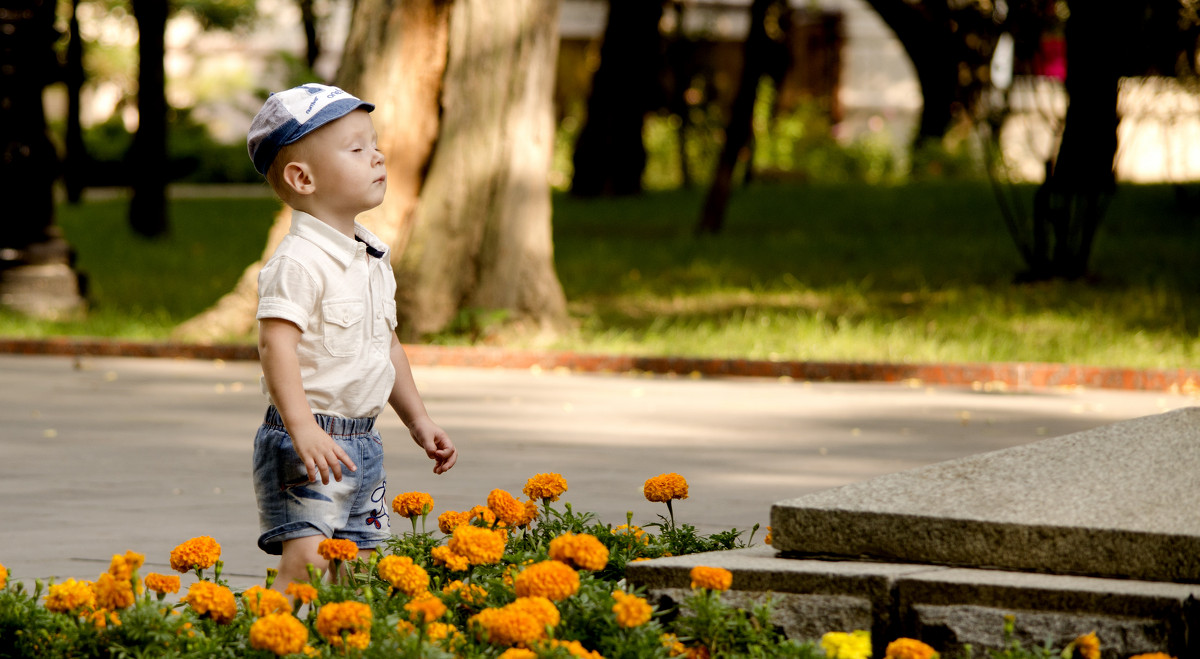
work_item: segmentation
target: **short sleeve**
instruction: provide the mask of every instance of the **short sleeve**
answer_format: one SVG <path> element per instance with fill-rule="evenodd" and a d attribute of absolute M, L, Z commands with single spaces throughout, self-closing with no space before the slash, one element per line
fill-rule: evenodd
<path fill-rule="evenodd" d="M 256 319 L 275 318 L 286 320 L 296 324 L 302 332 L 306 331 L 310 320 L 314 315 L 320 296 L 320 292 L 314 279 L 300 263 L 288 257 L 278 257 L 270 259 L 258 275 L 259 299 Z"/>

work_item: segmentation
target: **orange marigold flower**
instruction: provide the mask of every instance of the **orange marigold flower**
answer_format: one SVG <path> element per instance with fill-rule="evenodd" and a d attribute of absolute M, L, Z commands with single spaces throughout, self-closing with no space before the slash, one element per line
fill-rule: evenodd
<path fill-rule="evenodd" d="M 250 643 L 254 649 L 270 651 L 280 656 L 304 652 L 308 639 L 308 629 L 303 623 L 288 612 L 266 614 L 255 621 L 251 626 L 249 632 Z"/>
<path fill-rule="evenodd" d="M 649 621 L 653 612 L 652 608 L 646 600 L 640 597 L 617 590 L 612 593 L 615 603 L 612 609 L 616 616 L 619 626 L 627 628 L 637 627 Z"/>
<path fill-rule="evenodd" d="M 436 565 L 444 565 L 452 571 L 457 572 L 467 571 L 470 567 L 470 562 L 467 558 L 456 553 L 447 546 L 435 546 L 431 550 L 431 557 L 434 561 Z"/>
<path fill-rule="evenodd" d="M 687 653 L 687 649 L 675 634 L 667 633 L 663 633 L 660 638 L 663 646 L 668 649 L 669 656 L 679 656 Z"/>
<path fill-rule="evenodd" d="M 357 558 L 359 550 L 357 545 L 354 541 L 345 539 L 335 539 L 329 538 L 321 541 L 318 546 L 318 554 L 323 558 L 330 561 L 350 561 Z"/>
<path fill-rule="evenodd" d="M 426 638 L 434 642 L 439 642 L 448 639 L 456 638 L 460 631 L 452 624 L 437 621 L 433 621 L 426 624 L 424 629 Z M 399 620 L 396 626 L 397 631 L 402 634 L 409 635 L 417 633 L 418 629 L 413 623 L 407 620 Z"/>
<path fill-rule="evenodd" d="M 728 590 L 732 584 L 732 573 L 726 569 L 713 567 L 697 566 L 690 571 L 691 587 L 695 589 L 699 588 L 720 591 Z"/>
<path fill-rule="evenodd" d="M 62 583 L 50 586 L 43 606 L 51 612 L 68 613 L 83 610 L 92 610 L 96 608 L 96 596 L 91 582 L 68 579 Z"/>
<path fill-rule="evenodd" d="M 579 569 L 595 571 L 601 570 L 607 565 L 609 557 L 609 551 L 595 536 L 588 534 L 574 534 L 569 532 L 552 540 L 549 545 L 549 555 L 552 559 L 561 561 Z"/>
<path fill-rule="evenodd" d="M 515 526 L 520 527 L 526 527 L 536 521 L 539 515 L 539 508 L 537 503 L 534 499 L 523 503 L 524 513 L 521 519 L 516 522 Z"/>
<path fill-rule="evenodd" d="M 554 601 L 559 601 L 571 596 L 579 590 L 580 582 L 578 573 L 567 564 L 554 560 L 548 560 L 525 567 L 514 579 L 514 589 L 517 595 L 523 597 L 544 597 Z"/>
<path fill-rule="evenodd" d="M 108 571 L 114 578 L 122 580 L 130 580 L 135 572 L 144 562 L 144 556 L 128 550 L 124 555 L 113 554 Z"/>
<path fill-rule="evenodd" d="M 549 598 L 538 596 L 524 596 L 519 598 L 505 607 L 527 613 L 532 616 L 545 626 L 556 627 L 561 620 L 561 615 L 558 609 Z"/>
<path fill-rule="evenodd" d="M 344 633 L 346 646 L 364 650 L 369 644 L 372 615 L 369 605 L 359 602 L 347 601 L 327 603 L 319 609 L 316 622 L 316 631 L 332 646 L 338 648 L 342 647 Z"/>
<path fill-rule="evenodd" d="M 465 558 L 472 565 L 480 565 L 496 563 L 503 557 L 507 538 L 503 532 L 466 525 L 456 528 L 446 546 L 454 553 Z"/>
<path fill-rule="evenodd" d="M 613 529 L 613 535 L 627 535 L 632 537 L 643 544 L 648 544 L 649 540 L 645 531 L 640 527 L 636 525 L 623 524 Z"/>
<path fill-rule="evenodd" d="M 443 533 L 448 535 L 452 533 L 454 529 L 463 524 L 468 524 L 471 520 L 470 512 L 447 511 L 438 516 L 438 522 L 439 528 Z"/>
<path fill-rule="evenodd" d="M 254 585 L 241 594 L 247 610 L 255 616 L 260 617 L 275 613 L 290 612 L 292 607 L 286 596 L 275 589 L 268 589 L 258 585 Z"/>
<path fill-rule="evenodd" d="M 425 592 L 414 597 L 402 607 L 409 613 L 409 619 L 415 622 L 430 623 L 446 614 L 447 608 L 441 599 L 429 592 Z"/>
<path fill-rule="evenodd" d="M 105 629 L 110 622 L 115 626 L 121 626 L 121 621 L 116 611 L 110 611 L 104 608 L 100 608 L 85 616 L 85 620 L 90 621 L 98 631 Z"/>
<path fill-rule="evenodd" d="M 207 581 L 197 581 L 189 586 L 187 594 L 183 599 L 198 616 L 208 615 L 215 622 L 222 624 L 232 621 L 236 614 L 236 601 L 232 592 L 226 587 Z"/>
<path fill-rule="evenodd" d="M 1100 642 L 1094 630 L 1085 635 L 1077 637 L 1073 642 L 1075 648 L 1079 655 L 1086 659 L 1100 659 Z"/>
<path fill-rule="evenodd" d="M 135 596 L 131 579 L 127 577 L 120 579 L 105 571 L 93 585 L 96 596 L 96 603 L 99 608 L 111 610 L 117 610 L 127 608 L 134 603 Z"/>
<path fill-rule="evenodd" d="M 528 611 L 508 605 L 503 607 L 485 609 L 468 619 L 468 623 L 480 633 L 488 642 L 499 645 L 526 645 L 546 637 L 546 626 L 536 617 Z"/>
<path fill-rule="evenodd" d="M 885 659 L 935 659 L 940 656 L 932 647 L 918 640 L 903 637 L 895 640 L 888 644 L 885 653 Z"/>
<path fill-rule="evenodd" d="M 1159 652 L 1152 653 L 1145 653 L 1131 656 L 1129 659 L 1176 659 L 1176 658 L 1165 653 Z"/>
<path fill-rule="evenodd" d="M 495 515 L 497 519 L 509 526 L 517 526 L 526 516 L 526 507 L 506 491 L 501 489 L 493 489 L 487 498 L 487 506 Z"/>
<path fill-rule="evenodd" d="M 597 652 L 587 650 L 579 641 L 575 640 L 568 641 L 557 639 L 551 639 L 537 645 L 543 647 L 552 651 L 556 649 L 565 649 L 570 656 L 585 659 L 605 659 Z"/>
<path fill-rule="evenodd" d="M 537 659 L 538 656 L 536 652 L 525 648 L 509 648 L 499 655 L 497 659 Z"/>
<path fill-rule="evenodd" d="M 164 575 L 156 573 L 150 573 L 145 578 L 145 586 L 150 590 L 160 594 L 177 593 L 180 588 L 180 577 L 173 575 Z"/>
<path fill-rule="evenodd" d="M 304 604 L 310 604 L 318 597 L 318 590 L 312 585 L 300 582 L 293 581 L 285 588 L 285 595 L 292 597 Z"/>
<path fill-rule="evenodd" d="M 551 501 L 556 501 L 568 488 L 567 482 L 559 473 L 541 473 L 528 479 L 523 489 L 523 493 L 532 500 Z"/>
<path fill-rule="evenodd" d="M 767 532 L 764 541 L 766 545 L 773 545 L 773 529 L 771 525 L 766 527 Z"/>
<path fill-rule="evenodd" d="M 480 505 L 476 505 L 470 509 L 467 513 L 469 521 L 474 521 L 476 518 L 482 520 L 483 525 L 490 528 L 496 524 L 497 518 L 494 512 L 486 506 Z"/>
<path fill-rule="evenodd" d="M 6 567 L 0 564 L 0 590 L 6 587 L 8 575 L 8 571 Z"/>
<path fill-rule="evenodd" d="M 408 492 L 396 496 L 392 502 L 392 509 L 398 514 L 404 517 L 411 519 L 428 514 L 434 508 L 434 499 L 428 493 L 420 492 Z"/>
<path fill-rule="evenodd" d="M 172 569 L 178 572 L 185 573 L 195 569 L 207 569 L 211 567 L 220 559 L 221 547 L 214 539 L 208 536 L 200 536 L 188 540 L 174 548 L 170 554 L 170 562 Z"/>
<path fill-rule="evenodd" d="M 445 586 L 442 591 L 444 594 L 451 595 L 457 594 L 461 601 L 467 604 L 474 605 L 482 605 L 486 602 L 488 595 L 487 590 L 480 586 L 475 584 L 465 584 L 460 580 L 454 580 Z"/>
<path fill-rule="evenodd" d="M 389 555 L 380 560 L 377 565 L 378 575 L 395 589 L 411 597 L 428 590 L 429 576 L 423 567 L 414 563 L 410 557 L 405 556 Z"/>
<path fill-rule="evenodd" d="M 686 480 L 677 473 L 667 473 L 647 479 L 644 484 L 644 497 L 651 502 L 668 502 L 672 500 L 688 498 L 688 485 Z"/>

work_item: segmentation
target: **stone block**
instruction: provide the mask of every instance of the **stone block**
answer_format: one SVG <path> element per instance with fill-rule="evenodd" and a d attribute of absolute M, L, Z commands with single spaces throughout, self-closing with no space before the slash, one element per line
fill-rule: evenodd
<path fill-rule="evenodd" d="M 774 547 L 794 557 L 864 558 L 895 563 L 919 563 L 1200 584 L 1200 488 L 1196 487 L 1200 464 L 1200 408 L 1187 408 L 1026 445 L 936 464 L 777 503 L 771 513 Z"/>

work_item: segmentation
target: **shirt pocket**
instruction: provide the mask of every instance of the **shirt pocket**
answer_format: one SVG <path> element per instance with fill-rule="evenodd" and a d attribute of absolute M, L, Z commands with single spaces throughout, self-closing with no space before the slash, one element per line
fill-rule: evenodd
<path fill-rule="evenodd" d="M 363 336 L 364 305 L 361 299 L 326 300 L 322 305 L 324 338 L 322 343 L 331 356 L 344 357 L 356 355 L 361 351 Z"/>

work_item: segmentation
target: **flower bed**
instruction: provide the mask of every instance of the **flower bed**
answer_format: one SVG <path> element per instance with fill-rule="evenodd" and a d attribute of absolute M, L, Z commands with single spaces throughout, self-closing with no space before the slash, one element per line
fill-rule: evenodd
<path fill-rule="evenodd" d="M 666 503 L 668 515 L 640 528 L 627 516 L 626 523 L 615 527 L 573 510 L 571 504 L 553 505 L 568 488 L 560 474 L 538 474 L 526 482 L 523 503 L 504 490 L 494 490 L 483 504 L 466 511 L 446 511 L 437 516 L 438 533 L 425 530 L 435 502 L 428 493 L 408 492 L 393 499 L 393 511 L 410 521 L 412 530 L 394 537 L 364 562 L 351 540 L 325 540 L 318 549 L 333 579 L 311 567 L 308 583 L 275 584 L 272 570 L 262 583 L 235 594 L 221 577 L 220 545 L 210 537 L 195 537 L 177 546 L 169 555 L 172 569 L 199 577 L 176 603 L 166 599 L 180 590 L 179 575 L 138 574 L 145 557 L 132 551 L 113 557 L 109 569 L 94 581 L 38 582 L 31 593 L 21 584 L 7 585 L 7 570 L 0 564 L 0 657 L 220 657 L 329 656 L 479 659 L 713 657 L 772 657 L 868 659 L 872 643 L 867 631 L 830 632 L 816 642 L 787 639 L 771 624 L 769 605 L 743 612 L 724 603 L 721 592 L 736 586 L 728 570 L 703 566 L 692 569 L 692 594 L 678 610 L 656 610 L 642 593 L 629 591 L 622 577 L 627 563 L 659 557 L 750 546 L 758 526 L 744 539 L 737 529 L 702 537 L 691 525 L 676 525 L 672 502 L 688 498 L 687 481 L 676 473 L 647 479 L 644 491 L 647 500 Z M 1099 659 L 1099 639 L 1088 633 L 1063 649 L 1012 647 L 989 656 L 1001 659 L 1065 656 Z M 936 650 L 916 639 L 900 638 L 886 645 L 887 659 L 932 659 Z M 1140 655 L 1140 659 L 1169 659 L 1164 655 Z"/>

